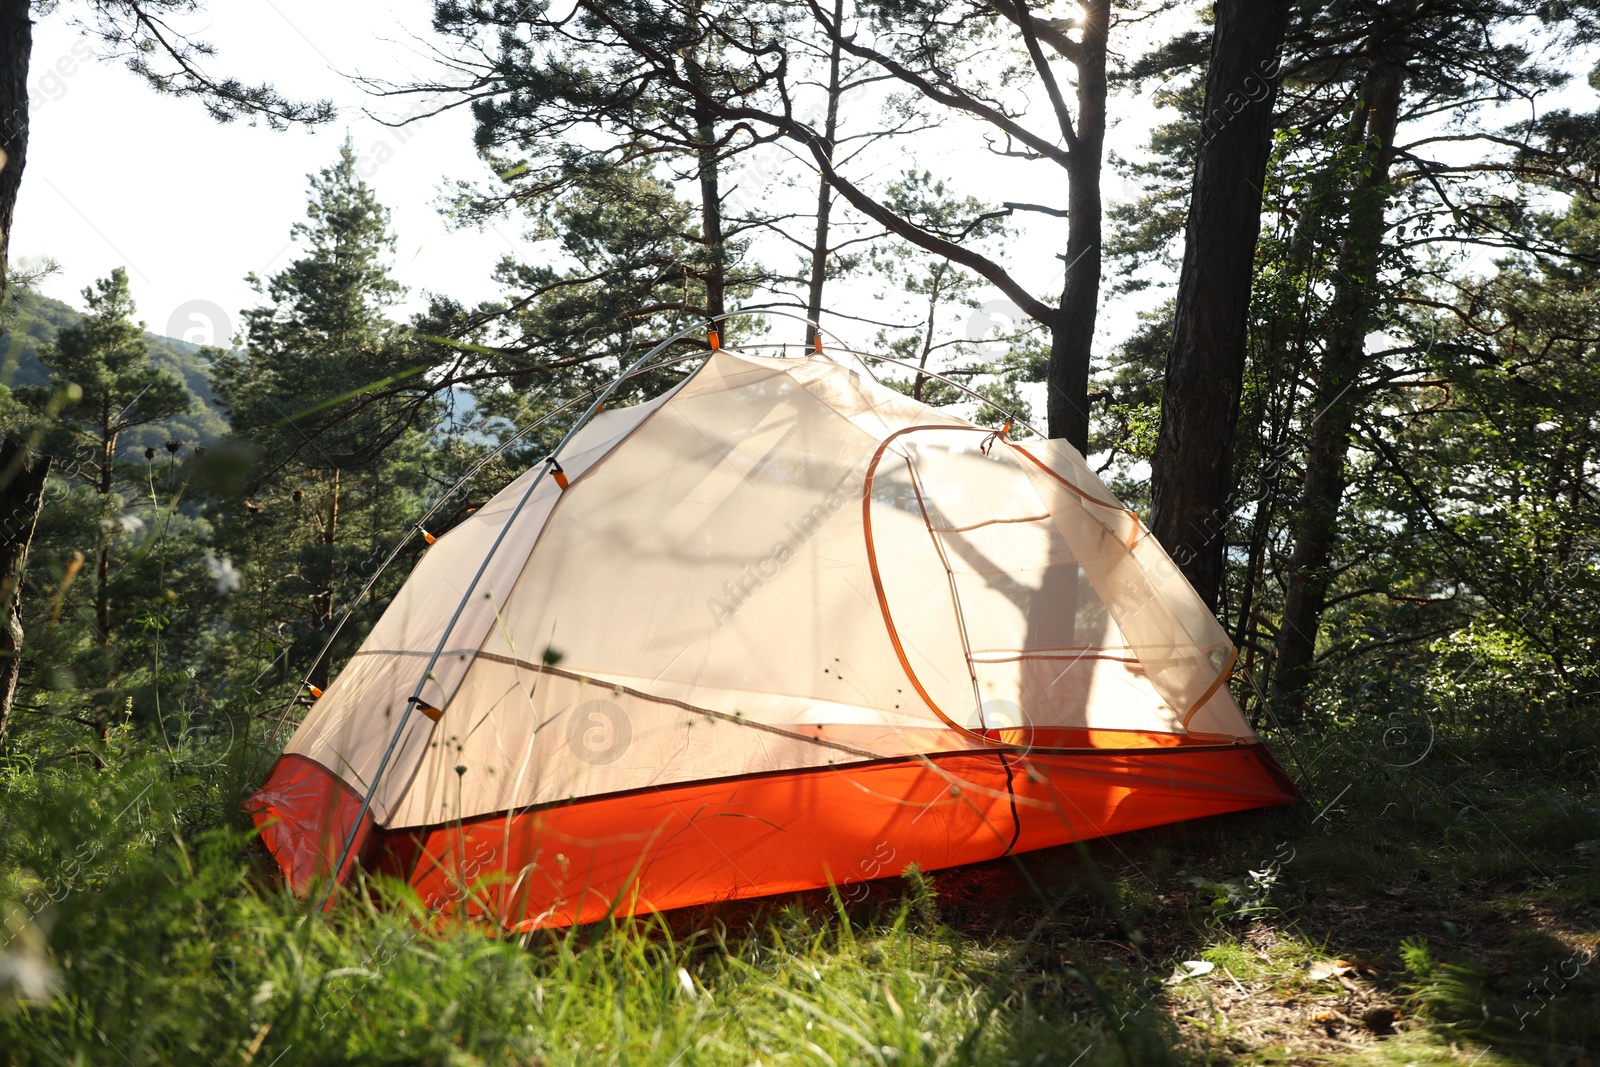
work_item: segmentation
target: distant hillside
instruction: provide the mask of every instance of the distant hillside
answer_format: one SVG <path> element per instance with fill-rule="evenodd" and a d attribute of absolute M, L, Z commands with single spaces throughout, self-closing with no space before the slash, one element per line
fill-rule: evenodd
<path fill-rule="evenodd" d="M 215 404 L 205 360 L 199 355 L 199 348 L 187 342 L 146 332 L 145 336 L 153 364 L 182 378 L 195 399 L 188 413 L 177 418 L 139 428 L 128 435 L 125 444 L 130 450 L 175 439 L 190 444 L 211 444 L 228 431 L 227 420 Z M 65 303 L 30 292 L 18 296 L 4 337 L 0 337 L 0 386 L 42 386 L 48 384 L 49 372 L 37 358 L 38 349 L 53 342 L 61 329 L 79 320 L 83 315 Z"/>

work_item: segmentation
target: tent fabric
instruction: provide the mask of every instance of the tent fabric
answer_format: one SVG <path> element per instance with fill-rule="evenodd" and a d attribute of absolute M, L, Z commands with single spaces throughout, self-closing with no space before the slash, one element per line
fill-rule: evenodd
<path fill-rule="evenodd" d="M 1235 652 L 1225 633 L 1146 529 L 1064 441 L 1014 440 L 917 402 L 828 357 L 770 358 L 722 349 L 662 398 L 603 413 L 581 428 L 561 457 L 568 488 L 526 472 L 430 548 L 358 652 L 313 707 L 256 800 L 255 817 L 291 884 L 302 890 L 334 863 L 362 796 L 372 793 L 369 817 L 356 834 L 365 862 L 511 925 L 585 921 L 607 911 L 667 907 L 896 874 L 910 861 L 929 869 L 1166 822 L 1287 801 L 1297 796 L 1251 731 L 1226 687 Z M 393 757 L 374 788 L 378 768 L 398 728 Z M 406 708 L 420 680 L 424 707 Z"/>
<path fill-rule="evenodd" d="M 266 829 L 274 854 L 292 885 L 304 887 L 334 868 L 343 845 L 359 822 L 362 838 L 371 830 L 371 815 L 361 815 L 361 798 L 346 783 L 312 760 L 288 754 L 280 760 L 267 783 L 251 798 L 255 822 Z M 356 857 L 348 856 L 340 874 L 347 873 Z"/>

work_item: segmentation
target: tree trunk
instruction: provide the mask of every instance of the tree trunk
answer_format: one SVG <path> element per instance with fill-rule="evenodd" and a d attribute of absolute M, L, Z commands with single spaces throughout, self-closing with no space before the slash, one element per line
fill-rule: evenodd
<path fill-rule="evenodd" d="M 1376 272 L 1385 234 L 1385 212 L 1390 194 L 1388 179 L 1404 77 L 1402 66 L 1380 58 L 1367 76 L 1353 130 L 1357 143 L 1366 143 L 1361 178 L 1353 191 L 1330 314 L 1330 331 L 1319 367 L 1313 422 L 1310 426 L 1303 487 L 1294 528 L 1294 548 L 1290 559 L 1274 683 L 1275 697 L 1284 708 L 1303 708 L 1311 678 L 1315 645 L 1331 577 L 1330 564 L 1337 533 L 1340 504 L 1348 481 L 1346 462 L 1360 397 L 1359 380 L 1366 360 L 1365 341 L 1376 305 Z"/>
<path fill-rule="evenodd" d="M 1279 58 L 1290 12 L 1289 0 L 1218 0 L 1196 161 L 1170 349 L 1165 369 L 1160 430 L 1152 462 L 1151 530 L 1210 608 L 1216 609 L 1221 586 L 1227 525 L 1232 511 L 1233 452 L 1246 360 L 1248 316 L 1264 179 L 1270 155 Z"/>
<path fill-rule="evenodd" d="M 1100 184 L 1106 116 L 1106 59 L 1110 9 L 1109 0 L 1090 0 L 1086 7 L 1080 59 L 1076 62 L 1078 110 L 1076 128 L 1077 141 L 1068 161 L 1068 234 L 1063 285 L 1053 330 L 1047 385 L 1047 426 L 1051 438 L 1065 438 L 1082 452 L 1088 452 L 1089 422 L 1088 384 L 1101 276 L 1102 205 Z"/>
<path fill-rule="evenodd" d="M 946 271 L 952 269 L 947 261 L 934 267 L 930 286 L 928 310 L 923 329 L 923 335 L 918 362 L 918 371 L 914 379 L 911 397 L 918 402 L 925 402 L 926 383 L 931 380 L 925 373 L 934 344 L 937 313 L 942 293 L 942 283 Z"/>
<path fill-rule="evenodd" d="M 112 537 L 110 507 L 114 485 L 114 464 L 118 433 L 109 431 L 103 433 L 98 488 L 101 500 L 101 528 L 99 532 L 99 550 L 96 574 L 96 621 L 101 647 L 110 647 L 109 594 L 109 562 Z M 107 420 L 109 423 L 109 408 L 107 408 Z"/>
<path fill-rule="evenodd" d="M 3 744 L 20 671 L 24 635 L 20 614 L 21 592 L 28 554 L 40 509 L 50 460 L 44 456 L 31 459 L 26 449 L 6 439 L 0 446 L 0 602 L 5 613 L 4 627 L 0 627 L 0 746 Z"/>
<path fill-rule="evenodd" d="M 825 175 L 819 177 L 819 185 L 815 233 L 811 256 L 805 343 L 808 348 L 814 343 L 820 321 L 827 257 L 832 198 L 832 191 Z M 824 129 L 826 143 L 825 154 L 831 163 L 837 131 L 841 69 L 841 42 L 836 33 L 831 39 L 827 110 Z M 842 28 L 843 0 L 835 0 L 832 25 Z"/>
<path fill-rule="evenodd" d="M 330 498 L 326 518 L 320 520 L 321 530 L 318 540 L 324 547 L 324 570 L 320 589 L 312 596 L 312 625 L 318 631 L 325 631 L 332 627 L 334 616 L 334 587 L 337 576 L 335 548 L 338 527 L 341 485 L 339 469 L 335 468 L 332 473 Z"/>
<path fill-rule="evenodd" d="M 704 279 L 707 315 L 714 318 L 725 314 L 726 264 L 726 246 L 723 231 L 722 208 L 719 185 L 718 154 L 715 144 L 715 126 L 709 111 L 697 107 L 695 113 L 697 125 L 699 183 L 701 194 L 702 231 L 707 250 L 707 263 Z"/>
<path fill-rule="evenodd" d="M 25 163 L 28 137 L 28 100 L 27 83 L 32 43 L 29 0 L 0 0 L 0 155 L 4 156 L 0 168 L 0 303 L 4 302 L 9 276 L 9 240 L 14 218 L 14 211 Z"/>
<path fill-rule="evenodd" d="M 725 314 L 726 254 L 719 176 L 719 163 L 714 114 L 704 101 L 697 101 L 691 106 L 694 121 L 698 176 L 701 196 L 702 235 L 707 257 L 703 278 L 707 316 L 714 319 Z M 685 74 L 697 92 L 705 92 L 704 70 L 698 50 L 708 46 L 708 38 L 699 37 L 703 4 L 695 1 L 687 9 L 686 30 L 697 38 L 683 53 Z"/>

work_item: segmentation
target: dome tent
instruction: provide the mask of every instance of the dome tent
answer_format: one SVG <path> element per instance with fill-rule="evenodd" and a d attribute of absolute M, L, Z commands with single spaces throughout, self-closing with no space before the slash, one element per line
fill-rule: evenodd
<path fill-rule="evenodd" d="M 1225 633 L 1144 527 L 1062 440 L 1015 441 L 879 385 L 862 364 L 721 350 L 660 398 L 594 415 L 544 464 L 526 472 L 430 547 L 350 662 L 316 702 L 250 806 L 263 838 L 297 891 L 354 862 L 407 880 L 430 905 L 454 902 L 513 930 L 883 877 L 913 863 L 934 869 L 1185 819 L 1286 802 L 1297 796 L 1227 690 L 1235 652 Z"/>

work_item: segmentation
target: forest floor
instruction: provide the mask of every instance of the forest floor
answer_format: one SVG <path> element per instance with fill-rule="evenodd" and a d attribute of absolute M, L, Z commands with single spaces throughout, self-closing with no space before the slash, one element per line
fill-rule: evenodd
<path fill-rule="evenodd" d="M 1076 1001 L 1080 1018 L 1098 1010 L 1112 1021 L 1101 1040 L 1118 1040 L 1136 1018 L 1145 1030 L 1121 1050 L 1128 1063 L 1157 1058 L 1152 1037 L 1166 1044 L 1164 1059 L 1189 1064 L 1600 1064 L 1600 803 L 1594 750 L 1573 754 L 1590 764 L 1587 783 L 1537 769 L 1516 753 L 1451 752 L 1443 740 L 1411 736 L 1409 745 L 1341 751 L 1323 762 L 1314 792 L 1298 805 L 1174 825 L 936 874 L 938 918 L 965 939 L 1008 948 L 1019 962 L 1012 980 L 1040 1000 Z"/>
<path fill-rule="evenodd" d="M 1600 1065 L 1600 764 L 1593 749 L 1561 759 L 1563 775 L 1517 751 L 1467 751 L 1415 730 L 1397 746 L 1392 724 L 1371 745 L 1350 747 L 1348 734 L 1310 752 L 1314 790 L 1298 805 L 1200 820 L 935 873 L 926 917 L 973 950 L 999 960 L 986 980 L 1007 988 L 996 1014 L 1036 1010 L 1066 1042 L 1040 1063 L 1356 1064 Z M 888 879 L 847 911 L 867 930 L 902 908 L 907 888 Z M 838 903 L 822 892 L 803 898 L 814 923 L 823 922 Z M 758 914 L 744 920 L 752 930 L 766 919 Z"/>
<path fill-rule="evenodd" d="M 105 766 L 12 767 L 0 776 L 0 1064 L 431 1064 L 893 1065 L 1026 1064 L 1102 1067 L 1161 1064 L 1585 1066 L 1600 1061 L 1600 750 L 1534 730 L 1503 739 L 1454 741 L 1381 723 L 1299 743 L 1310 795 L 1299 804 L 1194 821 L 923 875 L 515 938 L 430 917 L 355 892 L 328 917 L 274 887 L 270 861 L 242 828 L 237 801 L 255 771 L 188 773 L 136 745 L 109 754 Z M 19 997 L 18 974 L 42 980 Z"/>
<path fill-rule="evenodd" d="M 1493 853 L 1453 854 L 1444 834 L 1321 813 L 1308 801 L 1306 811 L 1236 816 L 1026 857 L 1017 865 L 992 864 L 939 877 L 940 913 L 953 929 L 976 939 L 1033 940 L 1033 978 L 1045 983 L 1060 964 L 1078 965 L 1104 983 L 1122 973 L 1149 998 L 1146 1006 L 1180 1062 L 1306 1064 L 1585 1064 L 1600 1062 L 1600 988 L 1591 966 L 1600 954 L 1600 838 L 1539 844 L 1507 838 Z M 1040 888 L 1081 884 L 1090 865 L 1107 875 L 1100 887 L 1083 886 L 1048 910 L 1034 905 Z M 1550 802 L 1547 795 L 1519 798 L 1525 815 Z M 1094 1006 L 1082 983 L 1067 982 L 1062 991 Z M 1481 826 L 1496 836 L 1492 815 Z"/>

